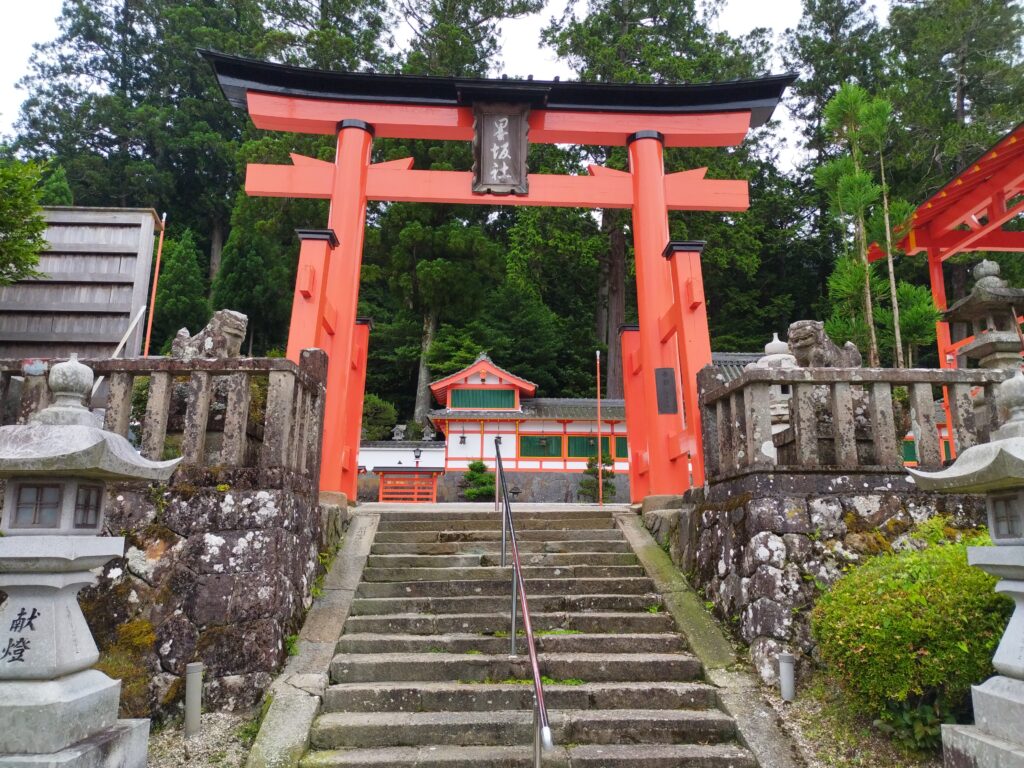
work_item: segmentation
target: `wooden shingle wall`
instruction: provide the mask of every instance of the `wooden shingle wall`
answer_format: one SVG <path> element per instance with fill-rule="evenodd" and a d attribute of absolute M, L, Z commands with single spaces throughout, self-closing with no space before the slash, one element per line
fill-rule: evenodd
<path fill-rule="evenodd" d="M 41 255 L 38 269 L 46 275 L 41 279 L 23 281 L 10 286 L 0 286 L 0 358 L 63 357 L 75 351 L 84 357 L 99 358 L 111 355 L 132 320 L 147 303 L 155 233 L 160 224 L 155 211 L 146 209 L 54 207 L 44 209 L 48 247 Z M 140 355 L 146 317 L 141 318 L 121 355 L 128 357 Z"/>

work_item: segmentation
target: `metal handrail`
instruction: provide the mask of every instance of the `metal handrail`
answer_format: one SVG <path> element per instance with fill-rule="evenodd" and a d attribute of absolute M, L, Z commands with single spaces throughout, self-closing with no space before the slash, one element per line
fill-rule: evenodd
<path fill-rule="evenodd" d="M 553 743 L 534 637 L 516 535 L 508 492 L 508 488 L 501 459 L 499 438 L 495 440 L 496 471 L 496 503 L 500 502 L 502 507 L 502 539 L 501 566 L 506 567 L 506 540 L 511 544 L 512 568 L 511 642 L 510 653 L 516 655 L 516 618 L 517 598 L 522 614 L 522 620 L 529 658 L 532 669 L 535 696 L 534 701 L 534 768 L 541 768 L 542 752 L 553 748 Z"/>

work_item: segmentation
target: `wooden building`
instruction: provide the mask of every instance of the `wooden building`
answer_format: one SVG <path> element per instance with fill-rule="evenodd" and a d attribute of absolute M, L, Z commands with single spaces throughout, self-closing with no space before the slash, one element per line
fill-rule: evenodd
<path fill-rule="evenodd" d="M 588 398 L 535 398 L 536 385 L 496 365 L 485 355 L 481 355 L 471 366 L 433 383 L 430 390 L 442 408 L 430 412 L 429 419 L 445 438 L 445 470 L 464 471 L 473 460 L 481 460 L 493 469 L 495 454 L 495 438 L 499 437 L 503 462 L 507 471 L 580 473 L 586 467 L 588 458 L 597 454 L 597 400 Z M 626 432 L 624 402 L 620 400 L 602 400 L 600 435 L 604 453 L 613 459 L 615 472 L 627 473 L 629 466 L 629 454 Z"/>
<path fill-rule="evenodd" d="M 144 318 L 139 316 L 147 304 L 153 256 L 154 235 L 161 225 L 154 209 L 52 207 L 45 208 L 47 249 L 41 254 L 38 270 L 44 274 L 42 278 L 22 281 L 10 286 L 0 286 L 0 358 L 45 358 L 66 357 L 73 351 L 88 359 L 110 356 L 134 319 L 138 319 L 121 355 L 127 357 L 140 355 L 144 331 Z"/>

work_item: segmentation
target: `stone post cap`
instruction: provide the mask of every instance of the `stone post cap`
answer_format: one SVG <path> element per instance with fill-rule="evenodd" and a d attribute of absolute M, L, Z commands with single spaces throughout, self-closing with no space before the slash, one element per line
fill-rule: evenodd
<path fill-rule="evenodd" d="M 87 536 L 43 535 L 35 536 L 0 537 L 0 573 L 67 573 L 92 570 L 101 567 L 111 560 L 123 556 L 125 549 L 125 539 L 121 537 Z"/>

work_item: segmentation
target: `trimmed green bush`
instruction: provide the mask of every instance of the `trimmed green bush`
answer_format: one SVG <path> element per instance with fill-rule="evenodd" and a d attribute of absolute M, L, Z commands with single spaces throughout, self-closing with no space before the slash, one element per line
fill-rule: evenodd
<path fill-rule="evenodd" d="M 992 591 L 996 579 L 967 564 L 966 547 L 991 544 L 986 533 L 961 542 L 942 539 L 946 522 L 938 518 L 919 528 L 920 538 L 930 543 L 928 548 L 878 556 L 850 572 L 819 600 L 812 614 L 812 630 L 828 672 L 868 714 L 879 718 L 877 724 L 903 742 L 915 748 L 934 748 L 940 745 L 940 725 L 962 710 L 971 686 L 993 675 L 991 659 L 1012 610 L 1012 601 Z"/>
<path fill-rule="evenodd" d="M 463 492 L 464 497 L 469 501 L 485 501 L 494 499 L 495 493 L 495 475 L 489 472 L 485 463 L 478 460 L 470 463 L 464 476 L 463 481 L 465 485 Z"/>

